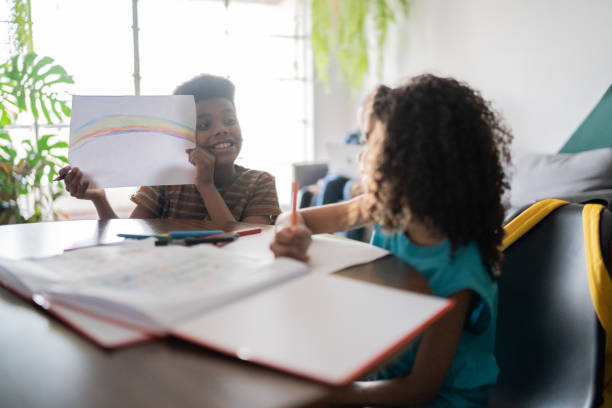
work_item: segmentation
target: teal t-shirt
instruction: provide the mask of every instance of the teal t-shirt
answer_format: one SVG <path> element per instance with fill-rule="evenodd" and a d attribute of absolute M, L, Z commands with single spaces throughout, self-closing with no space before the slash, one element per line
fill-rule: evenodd
<path fill-rule="evenodd" d="M 415 244 L 403 233 L 386 234 L 376 225 L 373 232 L 372 244 L 387 249 L 420 271 L 428 279 L 433 295 L 447 297 L 461 290 L 472 289 L 477 295 L 477 299 L 470 309 L 453 362 L 433 407 L 473 407 L 486 406 L 491 387 L 497 380 L 498 368 L 494 355 L 494 346 L 498 296 L 497 285 L 493 282 L 483 264 L 477 245 L 473 242 L 457 249 L 451 260 L 451 243 L 446 239 L 436 246 L 430 247 L 421 247 Z M 393 378 L 405 376 L 410 373 L 418 348 L 418 341 L 416 344 L 385 367 L 368 378 L 372 380 Z"/>

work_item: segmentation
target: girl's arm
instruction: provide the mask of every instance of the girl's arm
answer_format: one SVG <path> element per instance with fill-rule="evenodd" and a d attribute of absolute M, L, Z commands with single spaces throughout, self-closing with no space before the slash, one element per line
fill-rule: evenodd
<path fill-rule="evenodd" d="M 311 233 L 328 233 L 350 229 L 365 223 L 366 221 L 359 210 L 361 203 L 361 196 L 349 201 L 304 209 L 297 212 L 297 225 L 295 229 L 290 224 L 291 213 L 283 213 L 277 219 L 276 223 L 277 227 L 274 239 L 269 248 L 274 252 L 275 256 L 288 256 L 303 261 L 308 261 L 307 251 L 311 241 Z"/>
<path fill-rule="evenodd" d="M 356 228 L 370 221 L 363 217 L 359 209 L 362 201 L 362 195 L 350 200 L 316 207 L 311 207 L 298 211 L 298 224 L 304 225 L 312 234 L 323 233 L 331 233 Z M 290 220 L 290 213 L 282 213 L 277 220 L 276 225 L 283 227 L 289 226 Z"/>
<path fill-rule="evenodd" d="M 335 405 L 362 406 L 367 405 L 384 406 L 429 405 L 434 402 L 450 368 L 457 349 L 469 307 L 474 296 L 474 292 L 470 290 L 463 290 L 450 296 L 456 302 L 454 308 L 424 332 L 412 370 L 409 376 L 394 379 L 357 382 L 351 384 L 334 397 L 329 403 Z"/>

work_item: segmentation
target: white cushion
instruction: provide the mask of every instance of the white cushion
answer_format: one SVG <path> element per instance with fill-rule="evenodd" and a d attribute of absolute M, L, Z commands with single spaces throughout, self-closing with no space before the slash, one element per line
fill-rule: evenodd
<path fill-rule="evenodd" d="M 513 152 L 513 167 L 509 174 L 511 187 L 509 201 L 510 208 L 514 210 L 541 199 L 570 196 L 580 193 L 598 190 L 612 189 L 612 148 L 604 148 L 578 153 L 546 154 L 517 151 Z"/>

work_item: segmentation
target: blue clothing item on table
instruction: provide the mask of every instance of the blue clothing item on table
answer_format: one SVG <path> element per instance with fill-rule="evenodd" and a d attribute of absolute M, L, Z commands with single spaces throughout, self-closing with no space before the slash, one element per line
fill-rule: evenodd
<path fill-rule="evenodd" d="M 457 249 L 451 259 L 451 245 L 447 238 L 434 247 L 422 247 L 415 244 L 403 233 L 385 233 L 379 226 L 375 224 L 371 244 L 387 249 L 417 269 L 428 279 L 433 295 L 447 297 L 466 288 L 476 292 L 477 299 L 473 304 L 468 315 L 452 365 L 435 402 L 431 407 L 485 407 L 492 387 L 496 382 L 499 370 L 494 355 L 494 347 L 497 313 L 498 289 L 484 266 L 476 243 L 472 242 Z M 374 380 L 394 378 L 410 375 L 419 345 L 418 341 L 415 345 L 379 371 L 370 376 L 367 380 Z"/>

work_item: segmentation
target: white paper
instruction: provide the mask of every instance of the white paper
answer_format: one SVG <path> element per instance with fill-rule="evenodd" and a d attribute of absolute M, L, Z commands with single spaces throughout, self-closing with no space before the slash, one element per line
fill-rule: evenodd
<path fill-rule="evenodd" d="M 73 96 L 70 130 L 69 162 L 72 167 L 80 167 L 85 177 L 91 181 L 90 188 L 96 188 L 153 185 L 193 184 L 195 169 L 189 162 L 185 149 L 195 147 L 195 135 L 196 115 L 194 98 L 190 95 L 170 95 L 166 96 Z"/>
<path fill-rule="evenodd" d="M 334 385 L 341 385 L 358 378 L 371 370 L 386 359 L 438 317 L 450 306 L 450 300 L 361 282 L 346 277 L 309 274 L 286 283 L 270 291 L 262 292 L 180 325 L 172 333 L 178 336 L 251 362 L 259 363 L 308 378 Z"/>
<path fill-rule="evenodd" d="M 149 340 L 153 337 L 135 329 L 131 329 L 127 327 L 114 324 L 107 320 L 94 318 L 94 317 L 71 308 L 56 304 L 51 307 L 51 312 L 55 315 L 102 347 L 113 348 L 125 346 Z"/>
<path fill-rule="evenodd" d="M 353 266 L 373 261 L 389 254 L 388 251 L 370 244 L 330 234 L 318 234 L 312 236 L 312 242 L 308 252 L 310 259 L 307 265 L 311 273 L 322 274 L 329 274 Z M 270 229 L 260 234 L 241 237 L 236 241 L 223 247 L 222 251 L 250 256 L 261 261 L 269 261 L 275 258 L 269 247 L 274 237 L 274 230 Z"/>
<path fill-rule="evenodd" d="M 104 347 L 111 348 L 124 346 L 148 340 L 153 337 L 138 330 L 114 324 L 107 320 L 93 317 L 93 316 L 59 304 L 50 305 L 46 304 L 44 307 L 50 307 L 50 311 L 60 319 L 96 343 Z M 37 267 L 34 262 L 2 259 L 0 265 L 0 280 L 13 290 L 27 298 L 32 298 L 32 286 L 44 286 L 45 282 L 50 285 L 58 279 L 58 275 L 50 271 Z M 26 285 L 23 281 L 28 281 L 30 286 Z"/>
<path fill-rule="evenodd" d="M 313 240 L 308 252 L 310 259 L 308 264 L 311 272 L 322 274 L 328 274 L 353 266 L 371 262 L 389 254 L 390 252 L 379 247 L 366 243 L 333 235 L 326 234 L 314 235 Z"/>
<path fill-rule="evenodd" d="M 20 261 L 0 260 L 0 268 L 13 272 L 34 293 L 42 294 L 52 305 L 56 301 L 76 307 L 84 308 L 100 316 L 106 316 L 160 334 L 175 323 L 249 294 L 277 284 L 308 271 L 303 264 L 287 258 L 268 261 L 245 254 L 229 256 L 219 248 L 211 245 L 201 245 L 190 247 L 179 245 L 155 247 L 153 238 L 115 246 L 95 247 L 78 250 L 52 257 Z"/>
<path fill-rule="evenodd" d="M 121 245 L 85 248 L 52 257 L 26 260 L 0 259 L 0 280 L 26 295 L 36 292 L 45 292 L 51 301 L 55 297 L 77 307 L 85 307 L 101 315 L 108 314 L 109 302 L 95 302 L 93 297 L 100 296 L 112 302 L 121 302 L 133 310 L 131 314 L 124 308 L 110 310 L 112 314 L 124 318 L 127 323 L 154 331 L 215 305 L 219 305 L 303 273 L 307 266 L 312 275 L 328 274 L 350 266 L 374 260 L 389 253 L 369 244 L 325 234 L 314 236 L 309 252 L 311 259 L 308 265 L 301 265 L 297 262 L 286 258 L 275 261 L 269 246 L 275 231 L 269 230 L 260 234 L 245 236 L 230 244 L 220 248 L 209 245 L 153 247 L 153 240 L 127 241 Z M 99 344 L 109 348 L 144 340 L 148 337 L 139 331 L 125 328 L 63 306 L 53 302 L 52 311 Z M 155 319 L 132 313 L 143 306 L 155 315 Z M 174 265 L 170 274 L 163 273 L 164 265 Z M 82 295 L 74 296 L 78 291 Z"/>

